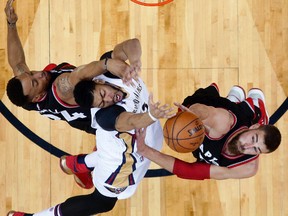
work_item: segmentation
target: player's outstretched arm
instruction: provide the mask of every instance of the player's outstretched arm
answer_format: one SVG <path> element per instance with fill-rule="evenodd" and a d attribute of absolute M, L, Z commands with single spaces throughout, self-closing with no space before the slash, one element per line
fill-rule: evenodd
<path fill-rule="evenodd" d="M 118 59 L 110 59 L 108 60 L 104 59 L 99 61 L 94 61 L 86 65 L 79 66 L 71 73 L 64 73 L 58 76 L 55 82 L 56 89 L 57 93 L 61 100 L 65 101 L 66 103 L 75 104 L 73 92 L 75 86 L 79 81 L 84 80 L 92 80 L 96 76 L 100 75 L 106 72 L 106 68 L 110 71 L 115 75 L 122 78 L 124 73 L 129 73 L 130 69 L 129 65 L 123 61 Z"/>
<path fill-rule="evenodd" d="M 13 7 L 13 0 L 8 0 L 5 9 L 8 31 L 7 40 L 8 60 L 9 63 L 12 69 L 15 76 L 22 74 L 20 73 L 28 72 L 30 71 L 26 63 L 24 51 L 20 40 L 19 37 L 17 29 L 16 24 L 18 17 Z"/>
<path fill-rule="evenodd" d="M 151 93 L 149 100 L 149 111 L 144 113 L 137 113 L 137 114 L 130 112 L 124 112 L 120 114 L 116 121 L 115 126 L 116 130 L 122 132 L 140 128 L 142 128 L 146 127 L 150 125 L 157 120 L 163 118 L 170 118 L 176 115 L 174 114 L 176 113 L 170 113 L 174 110 L 170 106 L 166 104 L 161 106 L 159 102 L 154 103 L 152 94 Z"/>
<path fill-rule="evenodd" d="M 248 163 L 232 168 L 223 167 L 214 165 L 211 165 L 210 171 L 210 175 L 211 179 L 223 180 L 226 179 L 237 179 L 248 178 L 253 176 L 257 173 L 259 161 L 259 158 L 256 159 Z"/>
<path fill-rule="evenodd" d="M 223 180 L 226 179 L 235 179 L 248 178 L 253 176 L 256 174 L 258 167 L 258 159 L 255 160 L 243 165 L 237 167 L 231 168 L 224 167 L 213 165 L 208 164 L 203 162 L 197 162 L 191 163 L 187 162 L 177 159 L 175 159 L 175 161 L 173 169 L 173 173 L 177 175 L 178 177 L 186 179 L 200 180 L 209 179 Z"/>
<path fill-rule="evenodd" d="M 145 144 L 145 130 L 143 129 L 138 129 L 140 130 L 136 130 L 137 146 L 137 152 L 141 155 L 147 158 L 157 164 L 163 168 L 176 175 L 180 178 L 187 179 L 200 180 L 209 179 L 210 177 L 210 164 L 197 162 L 193 163 L 186 162 L 169 155 L 160 152 L 150 147 Z"/>
<path fill-rule="evenodd" d="M 143 129 L 136 130 L 137 146 L 137 152 L 141 155 L 145 157 L 154 162 L 163 168 L 176 175 L 180 178 L 187 179 L 197 180 L 212 179 L 220 180 L 229 179 L 235 179 L 248 178 L 254 176 L 257 172 L 258 168 L 259 158 L 256 159 L 248 163 L 232 168 L 223 167 L 209 164 L 202 162 L 195 162 L 191 163 L 183 161 L 174 157 L 160 152 L 150 147 L 145 144 L 145 130 Z"/>
<path fill-rule="evenodd" d="M 150 147 L 145 144 L 146 128 L 136 129 L 137 148 L 137 152 L 141 155 L 145 157 L 154 162 L 165 169 L 172 173 L 175 161 L 175 158 L 169 155 L 164 154 Z"/>

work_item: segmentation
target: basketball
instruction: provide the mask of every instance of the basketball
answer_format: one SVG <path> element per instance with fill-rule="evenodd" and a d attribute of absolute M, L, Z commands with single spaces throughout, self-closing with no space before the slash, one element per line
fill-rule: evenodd
<path fill-rule="evenodd" d="M 177 113 L 177 115 L 167 120 L 164 125 L 163 129 L 163 133 L 166 144 L 173 150 L 177 152 L 184 153 L 191 152 L 197 149 L 202 143 L 205 137 L 204 126 L 201 120 L 197 116 L 189 112 L 184 111 Z"/>

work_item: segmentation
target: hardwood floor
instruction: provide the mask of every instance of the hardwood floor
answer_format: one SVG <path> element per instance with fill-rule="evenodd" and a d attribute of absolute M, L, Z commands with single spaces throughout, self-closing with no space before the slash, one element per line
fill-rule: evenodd
<path fill-rule="evenodd" d="M 25 51 L 27 63 L 30 69 L 40 70 L 51 62 L 59 63 L 66 61 L 77 66 L 99 59 L 100 55 L 125 39 L 136 37 L 142 42 L 142 77 L 155 99 L 171 104 L 175 101 L 181 102 L 186 96 L 192 94 L 198 87 L 205 87 L 215 81 L 219 86 L 221 95 L 226 96 L 231 86 L 237 84 L 248 90 L 253 87 L 260 87 L 265 93 L 268 110 L 271 116 L 288 96 L 288 0 L 176 0 L 163 7 L 147 7 L 138 5 L 128 0 L 27 0 L 23 1 L 17 0 L 15 5 L 19 20 L 17 24 L 21 40 Z M 286 170 L 288 131 L 287 123 L 288 117 L 287 113 L 275 124 L 282 131 L 283 143 L 275 153 L 261 156 L 259 170 L 256 176 L 248 179 L 219 181 L 211 180 L 200 181 L 184 180 L 173 176 L 167 177 L 145 178 L 132 198 L 119 201 L 113 211 L 100 215 L 151 216 L 212 216 L 216 215 L 255 216 L 288 216 L 288 185 L 288 174 Z M 65 175 L 59 168 L 59 159 L 40 148 L 24 136 L 0 114 L 0 156 L 1 160 L 0 167 L 0 215 L 4 215 L 11 209 L 29 212 L 36 212 L 61 202 L 71 196 L 92 192 L 78 188 L 72 177 Z M 26 111 L 11 104 L 5 93 L 5 85 L 12 76 L 12 72 L 8 64 L 6 41 L 7 30 L 4 9 L 6 1 L 0 0 L 0 5 L 2 9 L 0 27 L 0 96 L 5 106 L 26 126 L 43 139 L 64 151 L 74 154 L 90 152 L 95 145 L 94 136 L 73 129 L 63 122 L 52 121 L 33 112 Z M 163 151 L 189 161 L 194 161 L 190 154 L 177 154 L 164 145 Z M 158 168 L 154 163 L 150 169 Z"/>

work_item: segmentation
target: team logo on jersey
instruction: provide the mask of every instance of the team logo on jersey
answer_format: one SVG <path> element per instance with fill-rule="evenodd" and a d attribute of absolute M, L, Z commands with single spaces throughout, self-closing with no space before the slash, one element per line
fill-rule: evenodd
<path fill-rule="evenodd" d="M 119 188 L 111 188 L 104 186 L 106 189 L 113 193 L 118 194 L 122 193 L 127 187 Z"/>

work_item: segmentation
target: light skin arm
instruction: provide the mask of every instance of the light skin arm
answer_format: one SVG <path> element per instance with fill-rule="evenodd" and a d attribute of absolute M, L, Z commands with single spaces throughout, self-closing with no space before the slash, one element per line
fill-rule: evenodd
<path fill-rule="evenodd" d="M 234 120 L 230 113 L 226 110 L 221 108 L 216 108 L 212 106 L 208 106 L 203 104 L 196 103 L 192 105 L 188 108 L 178 103 L 174 103 L 175 105 L 183 111 L 191 112 L 192 113 L 199 117 L 199 119 L 203 122 L 207 135 L 208 133 L 210 137 L 216 138 L 220 137 L 230 131 L 230 126 L 231 126 Z"/>
<path fill-rule="evenodd" d="M 211 165 L 210 170 L 210 178 L 213 179 L 221 180 L 228 179 L 237 179 L 248 178 L 253 176 L 257 173 L 259 161 L 259 158 L 245 164 L 232 168 L 222 167 L 214 165 Z"/>
<path fill-rule="evenodd" d="M 172 173 L 173 173 L 174 163 L 175 163 L 175 159 L 174 157 L 160 152 L 146 145 L 145 142 L 146 128 L 141 128 L 143 129 L 138 129 L 136 130 L 137 144 L 137 151 L 139 154 L 152 161 L 159 165 L 161 167 Z"/>
<path fill-rule="evenodd" d="M 128 131 L 133 129 L 146 127 L 152 124 L 154 121 L 150 116 L 148 112 L 144 113 L 139 113 L 137 114 L 129 112 L 124 112 L 120 114 L 116 120 L 116 122 L 115 126 L 116 130 L 121 132 Z M 169 118 L 173 117 L 176 113 L 170 113 L 174 110 L 170 106 L 166 104 L 162 106 L 160 106 L 160 102 L 153 103 L 153 96 L 154 95 L 150 94 L 149 99 L 150 114 L 155 118 L 157 119 L 164 118 Z"/>
<path fill-rule="evenodd" d="M 258 168 L 259 158 L 258 158 L 250 162 L 233 168 L 222 167 L 214 165 L 210 165 L 210 179 L 222 180 L 227 179 L 237 179 L 248 178 L 254 176 L 257 172 Z M 172 173 L 173 171 L 175 161 L 175 157 L 162 153 L 146 145 L 145 142 L 146 129 L 136 129 L 137 145 L 137 152 L 141 155 L 156 163 L 156 164 Z"/>
<path fill-rule="evenodd" d="M 21 74 L 21 73 L 28 72 L 30 71 L 26 63 L 24 51 L 19 37 L 17 29 L 16 24 L 18 17 L 13 7 L 13 0 L 8 0 L 5 9 L 8 31 L 7 40 L 7 44 L 8 60 L 9 64 L 13 70 L 14 76 L 17 76 Z"/>

